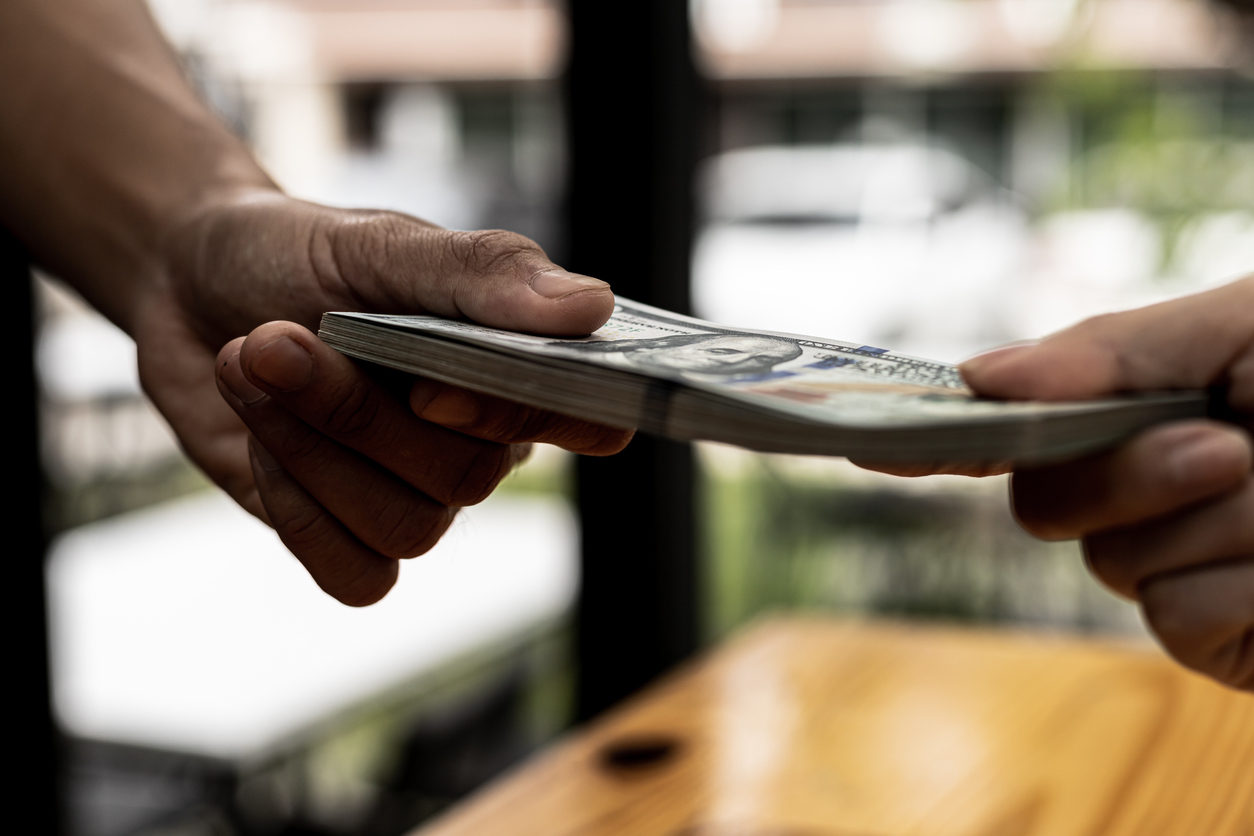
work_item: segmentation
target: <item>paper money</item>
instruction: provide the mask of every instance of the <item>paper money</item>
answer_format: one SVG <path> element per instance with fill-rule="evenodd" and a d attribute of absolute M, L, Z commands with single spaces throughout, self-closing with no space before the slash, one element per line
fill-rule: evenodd
<path fill-rule="evenodd" d="M 1206 414 L 1207 395 L 1200 391 L 1152 393 L 1093 401 L 1056 403 L 998 401 L 974 397 L 952 364 L 898 354 L 882 348 L 808 336 L 733 328 L 654 308 L 620 297 L 610 321 L 587 338 L 562 339 L 505 331 L 438 317 L 336 312 L 324 314 L 319 334 L 324 341 L 349 356 L 581 418 L 678 439 L 722 442 L 767 452 L 842 456 L 882 462 L 1038 463 L 1076 456 L 1109 446 L 1154 423 Z"/>

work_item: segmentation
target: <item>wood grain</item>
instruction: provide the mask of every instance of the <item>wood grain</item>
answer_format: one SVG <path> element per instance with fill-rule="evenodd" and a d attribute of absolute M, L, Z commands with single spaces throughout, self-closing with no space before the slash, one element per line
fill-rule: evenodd
<path fill-rule="evenodd" d="M 672 834 L 689 836 L 885 836 L 889 834 L 1103 836 L 1254 834 L 1254 696 L 1233 692 L 1175 666 L 1155 648 L 1069 638 L 882 623 L 835 622 L 814 617 L 765 620 L 558 744 L 418 833 L 422 836 L 505 834 Z"/>

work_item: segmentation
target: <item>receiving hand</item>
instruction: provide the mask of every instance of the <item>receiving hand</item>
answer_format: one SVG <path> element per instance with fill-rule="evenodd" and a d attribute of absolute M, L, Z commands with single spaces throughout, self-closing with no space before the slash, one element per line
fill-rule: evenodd
<path fill-rule="evenodd" d="M 1148 429 L 1117 449 L 1073 462 L 1015 472 L 1011 478 L 1013 508 L 1025 530 L 1046 540 L 1080 538 L 1089 567 L 1111 590 L 1138 603 L 1150 628 L 1177 661 L 1231 686 L 1254 691 L 1254 447 L 1250 435 L 1254 413 L 1254 281 L 1254 276 L 1210 291 L 1140 309 L 1093 318 L 1033 345 L 1009 347 L 974 358 L 961 366 L 965 378 L 976 393 L 994 397 L 1050 400 L 1081 399 L 1141 390 L 1219 387 L 1230 421 L 1192 420 Z"/>
<path fill-rule="evenodd" d="M 246 509 L 269 523 L 324 590 L 346 604 L 364 605 L 380 599 L 396 581 L 399 560 L 427 551 L 447 528 L 459 507 L 481 501 L 524 456 L 531 441 L 553 443 L 579 453 L 599 455 L 620 451 L 632 433 L 500 401 L 449 386 L 361 367 L 319 341 L 313 332 L 324 310 L 430 313 L 469 319 L 490 326 L 554 335 L 583 335 L 602 325 L 612 311 L 613 296 L 606 283 L 560 270 L 533 242 L 509 232 L 454 232 L 396 213 L 337 210 L 262 191 L 223 201 L 179 226 L 167 243 L 166 275 L 135 316 L 142 385 L 173 427 L 189 457 Z"/>

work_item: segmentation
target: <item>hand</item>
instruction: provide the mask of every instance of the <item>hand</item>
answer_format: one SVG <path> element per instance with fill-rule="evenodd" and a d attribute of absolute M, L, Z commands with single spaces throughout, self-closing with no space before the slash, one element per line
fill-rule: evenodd
<path fill-rule="evenodd" d="M 245 508 L 270 524 L 324 590 L 345 604 L 364 605 L 380 599 L 396 581 L 399 560 L 425 552 L 439 539 L 459 507 L 479 501 L 526 455 L 529 442 L 550 442 L 587 455 L 620 451 L 632 434 L 512 404 L 428 381 L 364 369 L 320 342 L 312 331 L 326 310 L 433 313 L 505 328 L 557 335 L 587 334 L 609 317 L 614 300 L 607 284 L 558 269 L 529 239 L 506 232 L 453 232 L 395 213 L 335 210 L 262 191 L 221 202 L 181 224 L 169 238 L 159 289 L 137 309 L 134 328 L 143 386 L 174 429 L 189 457 Z"/>
<path fill-rule="evenodd" d="M 1113 591 L 1139 603 L 1146 621 L 1167 651 L 1179 662 L 1230 686 L 1254 692 L 1254 447 L 1250 435 L 1254 413 L 1254 281 L 1253 277 L 1204 293 L 1132 311 L 1096 317 L 1033 345 L 1008 347 L 973 359 L 961 366 L 968 383 L 980 394 L 1019 399 L 1080 399 L 1127 391 L 1178 388 L 1222 387 L 1232 421 L 1187 420 L 1147 430 L 1117 449 L 1077 461 L 1012 474 L 1012 507 L 1026 531 L 1048 540 L 1080 538 L 1089 568 Z"/>

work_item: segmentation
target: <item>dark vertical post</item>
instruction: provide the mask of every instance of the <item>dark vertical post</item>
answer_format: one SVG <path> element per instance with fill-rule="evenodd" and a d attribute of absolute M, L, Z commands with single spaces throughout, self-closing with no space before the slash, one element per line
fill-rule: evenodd
<path fill-rule="evenodd" d="M 7 406 L 11 428 L 9 457 L 11 484 L 17 489 L 9 493 L 10 542 L 15 546 L 10 564 L 15 595 L 10 596 L 11 605 L 9 693 L 15 756 L 9 759 L 6 793 L 15 803 L 10 818 L 32 822 L 39 833 L 62 834 L 66 829 L 60 741 L 52 709 L 49 664 L 45 569 L 46 535 L 42 505 L 44 486 L 38 428 L 38 393 L 34 361 L 35 315 L 31 272 L 22 247 L 0 229 L 0 282 L 9 295 L 12 313 L 5 328 L 7 345 L 6 367 L 14 395 Z"/>
<path fill-rule="evenodd" d="M 567 0 L 569 53 L 564 85 L 569 165 L 566 208 L 566 267 L 611 281 L 617 294 L 684 313 L 689 307 L 690 251 L 694 220 L 693 173 L 697 150 L 698 92 L 686 2 L 678 0 L 635 0 L 623 3 Z M 577 715 L 588 719 L 642 686 L 694 650 L 698 640 L 694 458 L 690 446 L 640 436 L 620 456 L 578 460 L 577 491 L 582 532 L 582 583 L 577 615 Z"/>

